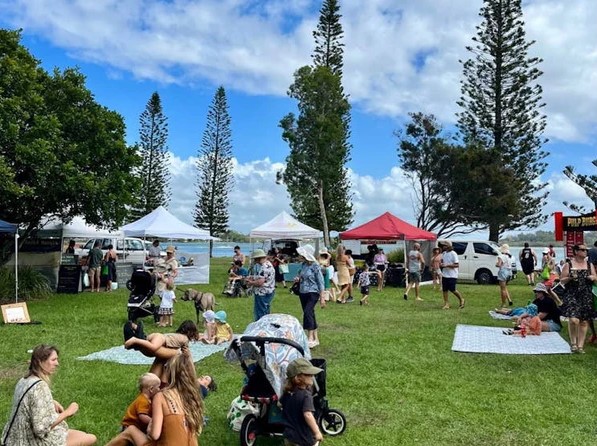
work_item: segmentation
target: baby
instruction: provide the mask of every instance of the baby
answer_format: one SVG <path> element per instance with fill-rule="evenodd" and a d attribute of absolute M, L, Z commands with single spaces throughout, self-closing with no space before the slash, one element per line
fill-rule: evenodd
<path fill-rule="evenodd" d="M 207 375 L 203 375 L 196 379 L 199 386 L 201 394 L 204 400 L 208 395 L 209 391 L 217 391 L 217 384 L 211 376 Z"/>
<path fill-rule="evenodd" d="M 199 340 L 204 343 L 209 344 L 213 344 L 215 339 L 216 331 L 215 313 L 211 310 L 208 310 L 203 313 L 205 331 L 204 334 L 200 335 Z"/>
<path fill-rule="evenodd" d="M 151 399 L 160 390 L 160 378 L 156 375 L 152 373 L 144 373 L 139 379 L 139 394 L 136 398 L 128 407 L 121 423 L 123 431 L 129 426 L 133 425 L 143 432 L 145 432 L 151 419 Z"/>
<path fill-rule="evenodd" d="M 219 311 L 215 313 L 216 331 L 214 343 L 219 344 L 231 341 L 233 337 L 233 332 L 231 326 L 227 322 L 227 315 L 225 311 Z"/>

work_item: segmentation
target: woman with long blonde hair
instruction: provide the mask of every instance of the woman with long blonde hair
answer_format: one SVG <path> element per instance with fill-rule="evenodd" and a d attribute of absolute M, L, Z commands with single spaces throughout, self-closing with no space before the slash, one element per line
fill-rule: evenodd
<path fill-rule="evenodd" d="M 155 395 L 152 401 L 152 418 L 146 434 L 134 426 L 130 426 L 118 436 L 111 441 L 107 446 L 125 445 L 131 443 L 137 446 L 197 446 L 203 423 L 203 403 L 198 387 L 194 365 L 188 348 L 183 347 L 180 353 L 167 362 L 165 373 L 169 379 L 169 385 Z"/>

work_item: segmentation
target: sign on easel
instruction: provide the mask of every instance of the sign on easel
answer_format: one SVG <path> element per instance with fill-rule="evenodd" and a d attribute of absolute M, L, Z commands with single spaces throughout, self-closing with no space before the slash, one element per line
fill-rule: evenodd
<path fill-rule="evenodd" d="M 3 318 L 5 324 L 14 323 L 18 324 L 29 323 L 31 322 L 28 311 L 26 302 L 20 302 L 22 303 L 7 304 L 1 306 Z"/>

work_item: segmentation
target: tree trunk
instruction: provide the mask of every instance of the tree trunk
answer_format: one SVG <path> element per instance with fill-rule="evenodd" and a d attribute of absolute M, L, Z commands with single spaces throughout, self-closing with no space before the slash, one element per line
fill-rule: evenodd
<path fill-rule="evenodd" d="M 489 240 L 498 243 L 499 241 L 499 224 L 494 222 L 493 222 L 489 224 Z"/>
<path fill-rule="evenodd" d="M 327 248 L 331 246 L 329 238 L 329 231 L 325 205 L 323 197 L 323 182 L 324 181 L 320 180 L 318 186 L 318 198 L 323 229 L 324 244 Z"/>

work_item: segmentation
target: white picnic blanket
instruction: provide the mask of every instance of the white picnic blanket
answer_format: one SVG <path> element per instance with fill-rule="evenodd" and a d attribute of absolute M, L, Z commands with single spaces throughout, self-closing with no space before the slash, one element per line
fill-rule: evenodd
<path fill-rule="evenodd" d="M 85 356 L 79 357 L 76 359 L 89 361 L 94 360 L 99 360 L 118 363 L 120 364 L 149 365 L 153 363 L 154 358 L 144 356 L 141 352 L 134 350 L 126 350 L 123 345 L 122 345 L 89 354 Z M 228 342 L 218 345 L 204 344 L 200 342 L 190 342 L 189 347 L 194 363 L 219 351 L 225 350 L 229 344 Z"/>
<path fill-rule="evenodd" d="M 457 324 L 452 347 L 452 351 L 479 353 L 516 354 L 525 354 L 529 355 L 538 354 L 571 354 L 570 345 L 557 332 L 545 332 L 538 336 L 528 336 L 524 337 L 508 335 L 504 335 L 503 332 L 507 328 L 495 327 L 476 326 Z"/>

